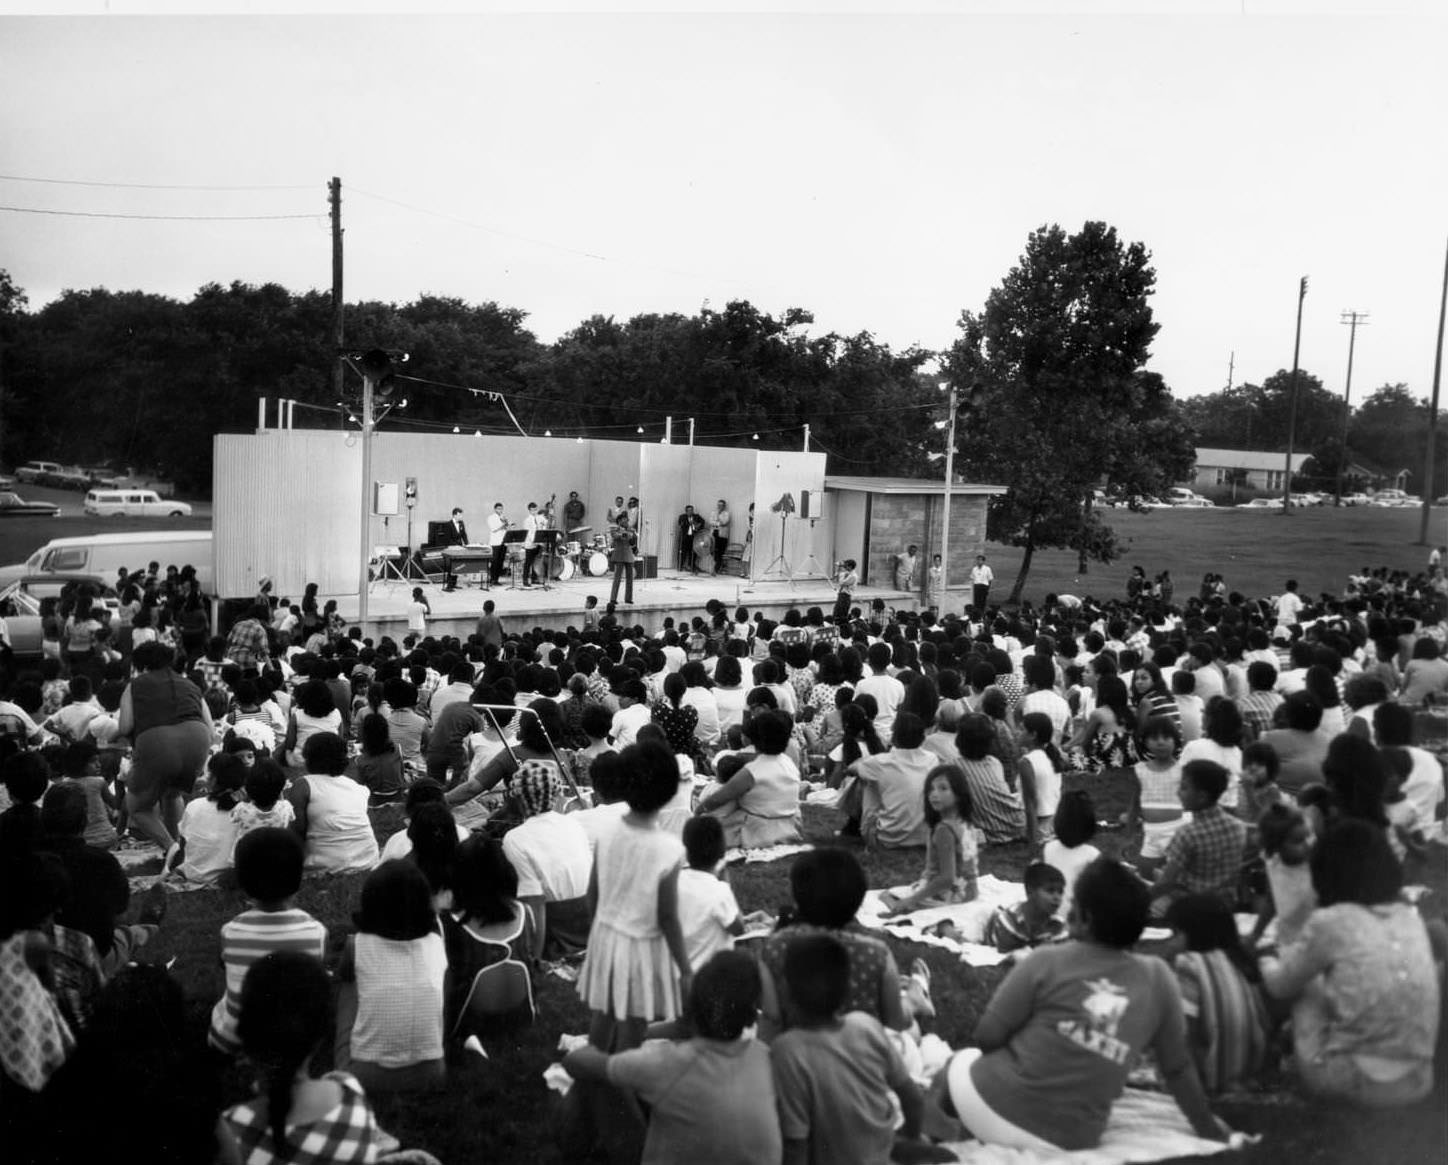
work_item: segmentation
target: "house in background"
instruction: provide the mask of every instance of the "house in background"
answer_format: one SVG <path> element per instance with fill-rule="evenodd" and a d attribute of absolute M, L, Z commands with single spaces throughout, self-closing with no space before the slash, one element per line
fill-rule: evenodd
<path fill-rule="evenodd" d="M 1286 454 L 1281 452 L 1198 448 L 1191 484 L 1196 487 L 1230 486 L 1234 483 L 1269 492 L 1281 491 L 1285 485 Z M 1291 463 L 1293 475 L 1300 474 L 1311 454 L 1304 452 L 1294 452 Z"/>
<path fill-rule="evenodd" d="M 1360 484 L 1362 488 L 1372 491 L 1391 488 L 1406 491 L 1413 471 L 1407 468 L 1391 471 L 1354 459 L 1349 462 L 1345 476 L 1349 481 Z"/>

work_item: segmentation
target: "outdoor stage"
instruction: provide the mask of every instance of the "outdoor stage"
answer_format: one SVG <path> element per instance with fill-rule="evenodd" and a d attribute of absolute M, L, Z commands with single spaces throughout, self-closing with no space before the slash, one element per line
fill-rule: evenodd
<path fill-rule="evenodd" d="M 369 593 L 366 635 L 388 635 L 400 641 L 407 632 L 407 612 L 413 587 L 421 585 L 432 609 L 427 632 L 465 637 L 473 632 L 486 600 L 492 599 L 506 632 L 520 632 L 539 625 L 548 628 L 581 627 L 585 600 L 590 595 L 597 596 L 600 612 L 606 607 L 612 583 L 612 574 L 550 582 L 549 588 L 509 589 L 507 577 L 490 591 L 473 584 L 473 576 L 463 576 L 465 585 L 446 593 L 440 584 L 391 580 L 374 581 Z M 718 598 L 732 613 L 739 605 L 777 620 L 791 607 L 804 611 L 815 605 L 830 613 L 836 597 L 833 588 L 821 577 L 759 581 L 727 575 L 712 577 L 664 570 L 658 578 L 634 580 L 634 604 L 624 606 L 622 586 L 617 614 L 625 625 L 642 624 L 651 634 L 657 632 L 667 615 L 686 625 L 694 615 L 703 615 L 708 600 Z M 885 588 L 856 588 L 855 605 L 865 608 L 877 597 L 893 608 L 915 609 L 919 596 Z M 336 595 L 339 611 L 350 625 L 358 620 L 358 598 L 354 595 Z"/>

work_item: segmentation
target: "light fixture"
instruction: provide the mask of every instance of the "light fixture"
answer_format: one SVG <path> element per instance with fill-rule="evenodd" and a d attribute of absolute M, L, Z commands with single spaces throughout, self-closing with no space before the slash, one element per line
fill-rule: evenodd
<path fill-rule="evenodd" d="M 757 432 L 753 434 L 752 439 L 754 441 L 758 441 L 760 438 Z"/>
<path fill-rule="evenodd" d="M 576 444 L 583 444 L 585 439 L 581 436 L 576 438 Z"/>
<path fill-rule="evenodd" d="M 460 428 L 455 425 L 452 430 L 453 434 L 460 434 Z"/>
<path fill-rule="evenodd" d="M 481 439 L 482 435 L 481 430 L 475 430 L 474 434 L 473 434 L 475 438 Z"/>
<path fill-rule="evenodd" d="M 640 425 L 637 429 L 637 434 L 644 434 L 644 428 Z"/>
<path fill-rule="evenodd" d="M 546 429 L 544 435 L 546 437 L 552 437 L 551 429 Z"/>
<path fill-rule="evenodd" d="M 357 423 L 358 419 L 355 415 L 349 413 L 347 418 L 349 422 L 353 423 Z"/>
<path fill-rule="evenodd" d="M 408 398 L 404 398 L 394 407 L 405 409 L 408 407 Z"/>

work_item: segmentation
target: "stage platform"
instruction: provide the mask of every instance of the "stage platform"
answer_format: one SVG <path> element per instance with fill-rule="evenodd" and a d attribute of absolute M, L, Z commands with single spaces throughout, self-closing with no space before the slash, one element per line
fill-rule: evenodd
<path fill-rule="evenodd" d="M 407 613 L 413 587 L 421 585 L 433 611 L 427 625 L 429 634 L 465 637 L 473 632 L 486 600 L 492 599 L 507 634 L 541 626 L 551 629 L 581 625 L 586 597 L 596 595 L 601 612 L 608 604 L 612 575 L 549 582 L 549 588 L 509 589 L 506 580 L 489 591 L 468 582 L 448 593 L 439 584 L 391 580 L 375 581 L 369 593 L 366 635 L 388 635 L 400 641 L 407 632 Z M 708 600 L 718 598 L 732 612 L 739 605 L 777 620 L 791 607 L 804 611 L 815 605 L 830 613 L 836 594 L 828 582 L 820 577 L 753 581 L 735 576 L 707 576 L 664 570 L 657 579 L 635 579 L 633 605 L 622 604 L 622 588 L 617 613 L 625 625 L 640 624 L 651 634 L 657 632 L 668 615 L 685 624 L 695 615 L 702 615 Z M 876 597 L 896 609 L 917 609 L 919 596 L 892 589 L 863 587 L 854 591 L 854 604 L 866 610 Z M 357 595 L 332 595 L 348 624 L 356 624 L 359 608 Z"/>

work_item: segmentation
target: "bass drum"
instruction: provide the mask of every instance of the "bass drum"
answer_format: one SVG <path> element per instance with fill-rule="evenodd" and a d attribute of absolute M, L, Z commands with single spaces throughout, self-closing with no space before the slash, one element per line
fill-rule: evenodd
<path fill-rule="evenodd" d="M 699 533 L 693 540 L 693 549 L 695 557 L 695 566 L 699 571 L 711 573 L 714 569 L 713 556 L 713 541 L 712 536 L 708 531 Z"/>
<path fill-rule="evenodd" d="M 600 551 L 595 551 L 586 560 L 587 573 L 591 576 L 601 576 L 609 572 L 609 561 L 607 555 Z"/>
<path fill-rule="evenodd" d="M 573 559 L 568 557 L 563 557 L 555 560 L 556 565 L 552 576 L 559 581 L 567 581 L 573 578 L 577 572 L 577 568 Z"/>

